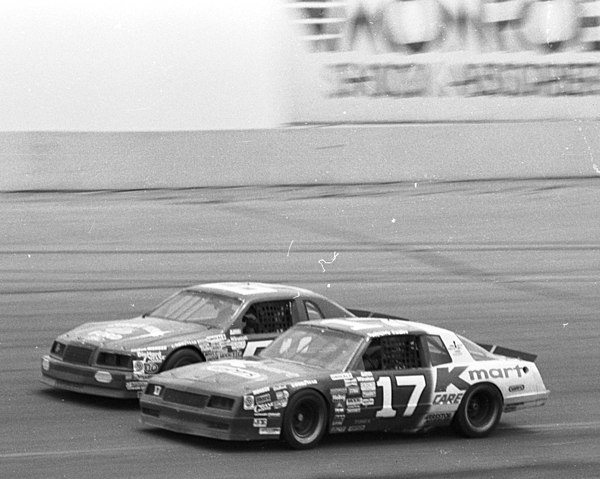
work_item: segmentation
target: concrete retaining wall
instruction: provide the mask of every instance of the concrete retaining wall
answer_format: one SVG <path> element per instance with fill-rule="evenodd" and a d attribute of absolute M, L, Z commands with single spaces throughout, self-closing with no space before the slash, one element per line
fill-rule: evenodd
<path fill-rule="evenodd" d="M 571 120 L 557 122 L 433 124 L 287 128 L 263 130 L 127 133 L 32 132 L 0 133 L 1 191 L 36 190 L 70 190 L 172 188 L 219 186 L 414 181 L 591 176 L 600 174 L 600 122 Z"/>

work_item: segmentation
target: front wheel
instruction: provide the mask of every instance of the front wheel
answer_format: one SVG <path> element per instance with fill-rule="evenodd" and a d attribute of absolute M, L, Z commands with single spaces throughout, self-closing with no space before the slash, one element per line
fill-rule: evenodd
<path fill-rule="evenodd" d="M 489 384 L 480 384 L 474 386 L 467 391 L 464 396 L 453 420 L 453 425 L 456 430 L 464 436 L 474 438 L 484 437 L 491 433 L 495 428 L 499 421 L 502 413 L 503 400 L 500 392 L 493 386 Z"/>
<path fill-rule="evenodd" d="M 315 391 L 307 390 L 295 394 L 289 401 L 283 419 L 282 435 L 285 441 L 294 449 L 308 449 L 316 446 L 325 433 L 327 421 L 327 407 L 325 401 L 321 395 Z"/>
<path fill-rule="evenodd" d="M 193 350 L 189 349 L 183 349 L 176 351 L 170 356 L 168 358 L 164 364 L 162 370 L 164 371 L 200 362 L 203 360 L 199 353 Z"/>

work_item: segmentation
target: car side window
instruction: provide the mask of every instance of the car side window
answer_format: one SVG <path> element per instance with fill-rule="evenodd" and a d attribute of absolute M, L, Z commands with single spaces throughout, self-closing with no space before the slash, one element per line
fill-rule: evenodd
<path fill-rule="evenodd" d="M 418 368 L 423 367 L 421 347 L 417 336 L 411 335 L 394 335 L 392 336 L 385 336 L 378 338 L 373 338 L 369 344 L 362 357 L 362 361 L 365 370 L 369 371 L 388 370 L 398 370 L 414 368 Z"/>
<path fill-rule="evenodd" d="M 438 336 L 427 335 L 425 339 L 426 346 L 429 352 L 429 355 L 432 366 L 435 366 L 452 362 L 450 355 L 441 338 Z"/>
<path fill-rule="evenodd" d="M 267 302 L 263 302 L 252 305 L 245 314 L 242 319 L 244 334 L 253 334 L 276 333 L 283 332 L 292 326 L 293 322 L 291 301 L 271 301 Z"/>
<path fill-rule="evenodd" d="M 308 319 L 311 320 L 324 319 L 324 316 L 320 310 L 317 305 L 310 301 L 306 300 L 305 299 L 304 303 Z"/>

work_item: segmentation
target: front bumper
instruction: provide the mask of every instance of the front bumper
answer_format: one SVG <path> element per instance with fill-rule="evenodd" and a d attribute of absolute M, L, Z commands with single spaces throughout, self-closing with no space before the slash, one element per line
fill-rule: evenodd
<path fill-rule="evenodd" d="M 169 403 L 149 395 L 144 394 L 140 397 L 141 423 L 149 426 L 161 428 L 175 432 L 223 440 L 242 441 L 273 439 L 279 439 L 279 428 L 257 428 L 256 420 L 250 416 L 237 416 L 231 411 L 224 411 L 207 407 L 201 409 L 180 404 Z"/>
<path fill-rule="evenodd" d="M 42 383 L 55 388 L 87 394 L 116 398 L 137 398 L 148 381 L 141 381 L 133 378 L 133 373 L 131 372 L 65 362 L 47 355 L 42 357 L 41 361 Z"/>

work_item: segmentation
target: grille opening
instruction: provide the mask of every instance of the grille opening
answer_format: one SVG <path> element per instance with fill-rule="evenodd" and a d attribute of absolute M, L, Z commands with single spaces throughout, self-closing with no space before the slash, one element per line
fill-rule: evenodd
<path fill-rule="evenodd" d="M 233 409 L 234 404 L 234 400 L 230 398 L 226 397 L 212 395 L 208 403 L 208 407 L 216 408 L 218 409 L 229 410 Z"/>
<path fill-rule="evenodd" d="M 205 408 L 209 398 L 207 395 L 198 394 L 181 391 L 173 389 L 166 389 L 163 396 L 163 401 L 169 402 L 191 406 L 201 408 Z"/>
<path fill-rule="evenodd" d="M 57 357 L 62 358 L 64 354 L 66 346 L 62 343 L 55 340 L 51 348 L 51 354 Z"/>
<path fill-rule="evenodd" d="M 102 352 L 100 352 L 96 361 L 98 365 L 123 369 L 132 369 L 133 365 L 133 359 L 131 355 L 125 354 Z"/>
<path fill-rule="evenodd" d="M 63 361 L 78 364 L 86 364 L 86 365 L 90 363 L 90 359 L 95 349 L 77 346 L 67 345 L 64 352 L 63 357 Z"/>

